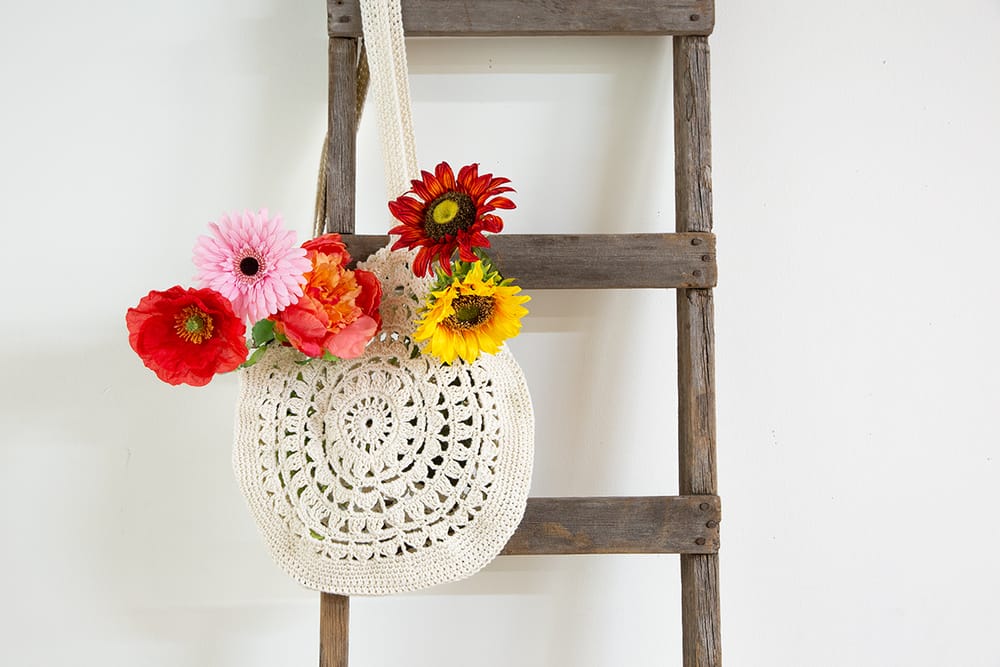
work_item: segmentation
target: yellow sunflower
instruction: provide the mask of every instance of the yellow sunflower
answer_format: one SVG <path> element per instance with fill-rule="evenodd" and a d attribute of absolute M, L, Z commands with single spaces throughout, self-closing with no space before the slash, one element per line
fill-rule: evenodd
<path fill-rule="evenodd" d="M 486 275 L 482 261 L 471 263 L 467 272 L 456 271 L 444 288 L 431 292 L 414 335 L 416 341 L 430 340 L 424 350 L 450 365 L 458 356 L 471 364 L 481 352 L 496 353 L 504 341 L 517 335 L 521 327 L 520 319 L 529 312 L 521 305 L 531 299 L 527 296 L 517 296 L 521 288 L 510 284 L 493 271 Z"/>

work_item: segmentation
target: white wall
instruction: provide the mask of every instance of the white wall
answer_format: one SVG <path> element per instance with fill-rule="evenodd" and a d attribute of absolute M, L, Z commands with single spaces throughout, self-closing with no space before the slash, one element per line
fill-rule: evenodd
<path fill-rule="evenodd" d="M 1000 152 L 1000 5 L 992 0 L 816 3 L 744 0 L 720 3 L 713 45 L 714 181 L 721 278 L 717 296 L 720 488 L 725 501 L 722 565 L 724 655 L 729 666 L 1000 666 L 996 509 L 1000 442 L 994 414 L 998 401 L 997 156 Z M 154 2 L 6 3 L 0 10 L 0 184 L 3 224 L 0 444 L 0 665 L 200 666 L 309 665 L 317 663 L 318 601 L 272 566 L 229 470 L 234 376 L 202 389 L 166 387 L 142 366 L 125 341 L 124 310 L 150 289 L 191 282 L 190 249 L 207 221 L 225 210 L 268 205 L 306 234 L 325 109 L 324 3 L 271 0 Z M 613 232 L 673 229 L 668 39 L 414 41 L 409 47 L 421 163 L 476 161 L 516 181 L 519 209 L 506 217 L 511 232 Z M 502 558 L 471 580 L 392 599 L 358 599 L 352 605 L 352 665 L 590 667 L 680 664 L 677 557 Z M 672 293 L 536 293 L 525 333 L 512 344 L 530 381 L 538 410 L 535 495 L 676 493 Z M 374 233 L 388 225 L 375 132 L 368 116 L 360 139 L 360 227 Z"/>

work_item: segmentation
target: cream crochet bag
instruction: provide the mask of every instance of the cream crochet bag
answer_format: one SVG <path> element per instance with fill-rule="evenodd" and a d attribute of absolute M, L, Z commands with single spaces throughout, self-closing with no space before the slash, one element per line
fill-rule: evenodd
<path fill-rule="evenodd" d="M 381 250 L 358 266 L 377 275 L 383 286 L 383 331 L 359 359 L 302 363 L 300 354 L 289 348 L 270 349 L 257 364 L 243 371 L 237 414 L 233 465 L 249 507 L 278 565 L 308 588 L 346 595 L 399 593 L 459 579 L 475 573 L 499 554 L 523 517 L 530 482 L 534 436 L 533 410 L 523 374 L 508 350 L 448 366 L 420 353 L 411 337 L 416 315 L 430 282 L 411 273 L 412 252 Z M 389 191 L 399 194 L 408 188 L 408 175 L 416 176 L 399 0 L 365 0 L 362 5 L 366 45 L 377 102 Z"/>

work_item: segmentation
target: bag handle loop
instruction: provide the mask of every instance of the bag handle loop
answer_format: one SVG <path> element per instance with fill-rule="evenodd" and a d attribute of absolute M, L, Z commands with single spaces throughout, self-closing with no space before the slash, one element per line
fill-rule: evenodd
<path fill-rule="evenodd" d="M 359 123 L 368 87 L 374 92 L 381 145 L 387 199 L 393 199 L 409 189 L 409 181 L 418 175 L 408 76 L 408 71 L 402 20 L 401 0 L 361 0 L 363 42 L 358 68 L 358 116 Z M 326 215 L 325 207 L 326 195 L 327 151 L 330 138 L 328 133 L 324 145 L 318 182 L 313 232 L 315 237 L 322 233 Z"/>

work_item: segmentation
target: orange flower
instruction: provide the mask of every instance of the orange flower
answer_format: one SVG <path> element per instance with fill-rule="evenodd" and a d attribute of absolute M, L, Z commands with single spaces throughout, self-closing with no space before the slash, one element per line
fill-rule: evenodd
<path fill-rule="evenodd" d="M 421 171 L 422 180 L 411 180 L 412 189 L 388 204 L 392 215 L 402 223 L 389 231 L 400 236 L 391 249 L 420 247 L 413 266 L 414 273 L 419 277 L 428 274 L 432 262 L 436 258 L 445 272 L 450 275 L 452 258 L 457 248 L 462 261 L 473 262 L 478 259 L 472 248 L 491 245 L 482 232 L 501 232 L 503 225 L 502 219 L 491 212 L 497 209 L 512 209 L 516 206 L 509 198 L 498 195 L 514 190 L 504 185 L 510 182 L 507 178 L 494 178 L 492 174 L 478 175 L 478 164 L 464 166 L 459 172 L 457 181 L 449 164 L 441 161 L 432 173 Z"/>
<path fill-rule="evenodd" d="M 378 309 L 381 299 L 381 285 L 374 275 L 362 270 L 350 270 L 345 267 L 351 259 L 337 234 L 328 234 L 303 244 L 313 268 L 305 274 L 306 283 L 303 296 L 296 302 L 270 318 L 275 324 L 275 333 L 283 336 L 298 350 L 311 357 L 322 357 L 326 353 L 342 358 L 353 358 L 361 355 L 367 343 L 377 332 L 381 325 Z"/>
<path fill-rule="evenodd" d="M 302 244 L 302 248 L 306 250 L 309 257 L 316 253 L 322 253 L 329 256 L 334 260 L 339 262 L 345 269 L 351 260 L 349 253 L 339 234 L 335 233 L 328 233 L 309 240 Z"/>

